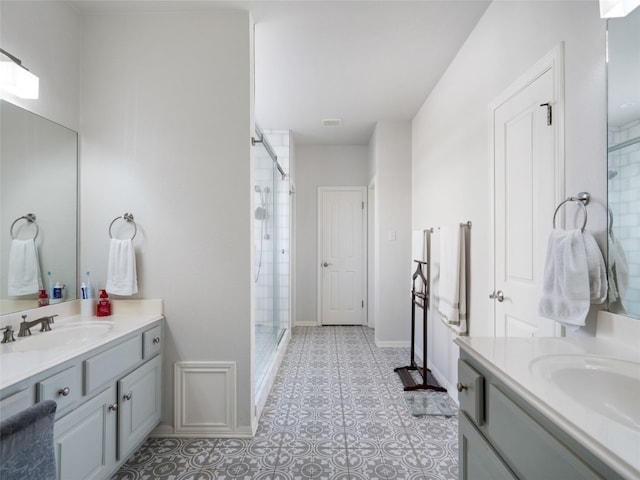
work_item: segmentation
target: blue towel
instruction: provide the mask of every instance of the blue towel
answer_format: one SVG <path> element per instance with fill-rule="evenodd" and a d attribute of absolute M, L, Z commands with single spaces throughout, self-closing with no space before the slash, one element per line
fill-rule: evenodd
<path fill-rule="evenodd" d="M 8 418 L 0 423 L 0 480 L 56 480 L 56 466 L 54 448 L 54 418 L 57 405 L 53 400 L 47 400 L 36 404 Z"/>

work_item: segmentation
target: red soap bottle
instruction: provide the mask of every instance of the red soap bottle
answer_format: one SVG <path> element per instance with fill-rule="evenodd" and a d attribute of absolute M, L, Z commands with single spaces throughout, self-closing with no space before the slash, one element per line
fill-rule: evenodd
<path fill-rule="evenodd" d="M 49 298 L 45 289 L 40 289 L 39 292 L 38 302 L 38 306 L 40 307 L 49 305 Z"/>
<path fill-rule="evenodd" d="M 99 317 L 104 316 L 111 316 L 111 306 L 108 295 L 106 290 L 102 289 L 100 292 L 99 298 L 97 306 L 97 311 L 96 315 Z"/>

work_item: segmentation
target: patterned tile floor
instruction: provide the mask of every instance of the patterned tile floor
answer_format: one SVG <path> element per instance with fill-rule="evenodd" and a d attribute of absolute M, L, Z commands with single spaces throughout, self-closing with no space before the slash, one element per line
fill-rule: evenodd
<path fill-rule="evenodd" d="M 351 480 L 405 479 L 416 480 L 452 480 L 458 477 L 457 415 L 449 418 L 438 416 L 414 417 L 408 411 L 400 381 L 392 368 L 407 365 L 410 350 L 403 348 L 376 348 L 374 341 L 374 331 L 365 327 L 306 327 L 295 328 L 286 354 L 262 415 L 255 439 L 202 439 L 150 438 L 111 479 L 114 480 L 198 480 L 231 479 L 292 480 L 320 479 Z M 457 412 L 454 402 L 446 396 L 449 405 Z M 447 396 L 441 393 L 425 392 L 430 395 Z"/>

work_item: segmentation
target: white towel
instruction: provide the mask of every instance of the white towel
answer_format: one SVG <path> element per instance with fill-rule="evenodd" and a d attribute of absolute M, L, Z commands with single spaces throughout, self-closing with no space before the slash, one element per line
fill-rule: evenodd
<path fill-rule="evenodd" d="M 609 289 L 609 298 L 610 302 L 621 302 L 626 293 L 628 286 L 629 270 L 627 260 L 622 246 L 615 237 L 612 231 L 610 231 L 608 241 L 608 267 Z"/>
<path fill-rule="evenodd" d="M 112 238 L 110 244 L 106 287 L 107 293 L 118 295 L 131 295 L 138 292 L 135 253 L 131 239 L 124 239 L 124 240 Z"/>
<path fill-rule="evenodd" d="M 543 294 L 539 304 L 539 315 L 555 320 L 568 326 L 576 327 L 585 325 L 585 320 L 591 303 L 601 303 L 606 297 L 607 284 L 604 260 L 595 240 L 588 231 L 574 230 L 553 230 L 549 237 L 543 279 Z"/>
<path fill-rule="evenodd" d="M 10 248 L 8 272 L 8 296 L 15 296 L 26 295 L 36 293 L 42 288 L 42 281 L 37 250 L 34 239 L 20 240 L 22 239 L 13 239 Z"/>
<path fill-rule="evenodd" d="M 459 334 L 467 333 L 466 308 L 466 252 L 463 226 L 457 225 L 444 226 L 440 228 L 440 254 L 437 309 L 441 316 L 443 321 Z"/>

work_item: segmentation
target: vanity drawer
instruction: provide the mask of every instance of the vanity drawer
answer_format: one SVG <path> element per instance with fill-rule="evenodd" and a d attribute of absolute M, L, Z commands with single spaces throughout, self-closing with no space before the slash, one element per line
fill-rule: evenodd
<path fill-rule="evenodd" d="M 11 416 L 27 408 L 33 404 L 33 400 L 32 389 L 28 388 L 12 394 L 0 400 L 0 421 L 4 421 Z"/>
<path fill-rule="evenodd" d="M 93 392 L 111 380 L 129 370 L 141 361 L 142 357 L 142 346 L 139 334 L 95 356 L 84 361 L 85 379 L 85 395 Z"/>
<path fill-rule="evenodd" d="M 465 361 L 458 358 L 458 397 L 460 408 L 464 412 L 479 426 L 483 425 L 484 421 L 484 377 Z"/>
<path fill-rule="evenodd" d="M 38 403 L 47 400 L 53 400 L 57 403 L 56 417 L 61 416 L 65 411 L 69 407 L 82 397 L 81 385 L 82 383 L 80 368 L 75 365 L 38 383 L 36 388 Z"/>
<path fill-rule="evenodd" d="M 143 333 L 143 358 L 146 359 L 150 358 L 156 354 L 159 353 L 162 347 L 162 327 L 159 325 L 148 330 Z"/>

